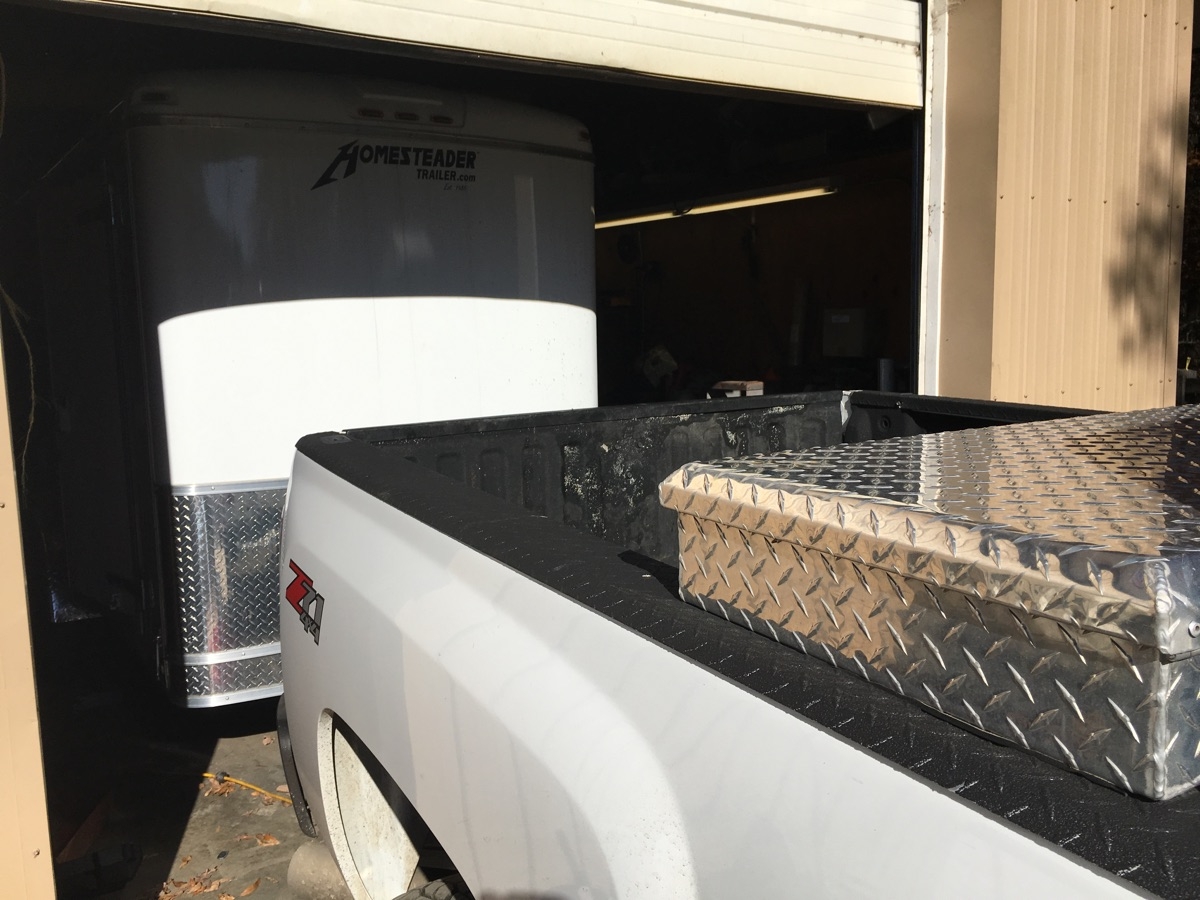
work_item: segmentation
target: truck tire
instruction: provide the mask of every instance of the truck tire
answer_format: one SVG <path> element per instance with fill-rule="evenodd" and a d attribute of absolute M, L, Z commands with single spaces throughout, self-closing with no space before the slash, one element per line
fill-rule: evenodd
<path fill-rule="evenodd" d="M 475 900 L 462 879 L 457 873 L 430 882 L 421 887 L 413 889 L 394 899 L 396 900 Z"/>

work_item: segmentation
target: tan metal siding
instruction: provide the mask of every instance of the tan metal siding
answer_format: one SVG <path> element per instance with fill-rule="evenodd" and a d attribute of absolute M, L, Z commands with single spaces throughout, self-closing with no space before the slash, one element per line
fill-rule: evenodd
<path fill-rule="evenodd" d="M 626 70 L 658 76 L 822 95 L 916 108 L 922 104 L 921 5 L 913 0 L 716 0 L 707 4 L 683 0 L 424 0 L 341 0 L 335 3 L 296 3 L 292 0 L 88 0 L 113 5 L 134 5 L 285 23 L 424 45 L 531 59 Z"/>
<path fill-rule="evenodd" d="M 52 898 L 54 891 L 32 657 L 11 438 L 7 427 L 0 432 L 0 884 L 3 897 Z M 0 353 L 0 405 L 7 421 L 8 405 L 2 358 Z"/>
<path fill-rule="evenodd" d="M 1004 0 L 1001 37 L 1001 78 L 991 394 L 999 399 L 1112 409 L 1130 409 L 1173 404 L 1192 17 L 1192 0 L 1161 0 L 1055 3 L 1032 0 Z"/>
<path fill-rule="evenodd" d="M 927 159 L 941 167 L 940 185 L 931 176 L 927 193 L 927 236 L 922 316 L 925 323 L 936 317 L 936 335 L 925 325 L 920 389 L 929 392 L 980 398 L 990 396 L 994 264 L 996 237 L 996 179 L 999 118 L 1001 1 L 995 0 L 963 3 L 934 0 L 930 7 L 930 54 L 944 53 L 944 64 L 928 74 L 932 89 L 942 80 L 944 93 L 942 137 L 930 142 Z M 931 98 L 928 122 L 934 123 L 939 112 Z M 930 353 L 936 354 L 936 366 L 928 366 Z M 940 277 L 929 269 L 940 266 Z"/>

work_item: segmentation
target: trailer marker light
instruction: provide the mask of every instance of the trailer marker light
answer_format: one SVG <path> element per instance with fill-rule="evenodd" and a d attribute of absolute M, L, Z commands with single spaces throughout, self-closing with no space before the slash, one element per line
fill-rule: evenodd
<path fill-rule="evenodd" d="M 429 118 L 432 123 L 444 125 L 451 125 L 455 124 L 452 117 L 444 115 L 431 115 Z"/>
<path fill-rule="evenodd" d="M 357 113 L 360 117 L 378 119 L 384 118 L 384 112 L 380 109 L 376 108 L 362 107 L 357 110 Z"/>

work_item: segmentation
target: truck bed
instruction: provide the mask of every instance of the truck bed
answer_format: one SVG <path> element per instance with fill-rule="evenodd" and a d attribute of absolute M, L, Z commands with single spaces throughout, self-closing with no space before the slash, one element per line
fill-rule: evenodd
<path fill-rule="evenodd" d="M 402 512 L 750 691 L 957 795 L 961 799 L 1125 881 L 1131 887 L 1167 897 L 1193 896 L 1200 879 L 1200 793 L 1193 791 L 1168 802 L 1149 803 L 1074 775 L 1022 751 L 987 740 L 829 665 L 781 646 L 772 640 L 679 601 L 676 582 L 674 516 L 658 507 L 655 488 L 664 475 L 690 460 L 1069 415 L 1072 411 L 859 392 L 596 410 L 365 430 L 306 437 L 298 446 L 299 453 Z"/>

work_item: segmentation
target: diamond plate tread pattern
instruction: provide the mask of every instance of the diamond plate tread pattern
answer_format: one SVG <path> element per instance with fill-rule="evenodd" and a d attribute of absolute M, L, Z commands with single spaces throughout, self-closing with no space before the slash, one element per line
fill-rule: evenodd
<path fill-rule="evenodd" d="M 278 579 L 280 533 L 285 492 L 284 488 L 172 496 L 174 550 L 175 604 L 169 611 L 173 633 L 172 652 L 179 654 L 219 652 L 257 646 L 279 641 Z M 256 686 L 278 683 L 278 674 L 263 670 L 263 676 L 276 679 Z"/>
<path fill-rule="evenodd" d="M 1173 410 L 987 429 L 685 466 L 662 485 L 662 503 L 679 511 L 680 596 L 980 731 L 1125 790 L 1157 800 L 1175 795 L 1200 780 L 1200 721 L 1187 702 L 1200 694 L 1197 660 L 1178 652 L 1195 640 L 1181 624 L 1190 621 L 1192 600 L 1177 587 L 1190 585 L 1190 559 L 1179 550 L 1184 507 L 1164 493 L 1189 473 L 1183 456 L 1195 454 L 1194 412 Z M 1000 513 L 1029 514 L 1035 507 L 1044 514 L 1043 531 L 1031 535 L 1005 525 Z M 1063 540 L 1066 533 L 1083 541 L 1113 529 L 1124 528 L 1123 550 Z M 1079 495 L 1093 497 L 1092 523 L 1060 521 Z M 1124 487 L 1107 507 L 1105 473 Z M 1000 500 L 989 495 L 997 473 L 1003 473 Z M 1036 488 L 1023 487 L 1019 474 L 1027 469 Z"/>
<path fill-rule="evenodd" d="M 1200 550 L 1200 450 L 1200 409 L 1182 408 L 1039 422 L 787 452 L 684 466 L 663 483 L 659 496 L 665 507 L 911 575 L 933 583 L 958 585 L 980 597 L 1059 620 L 1073 628 L 1093 630 L 1158 648 L 1167 657 L 1200 652 L 1200 609 L 1196 551 Z"/>
<path fill-rule="evenodd" d="M 276 654 L 211 664 L 182 666 L 182 689 L 186 697 L 211 697 L 282 684 L 282 671 L 281 654 Z"/>

